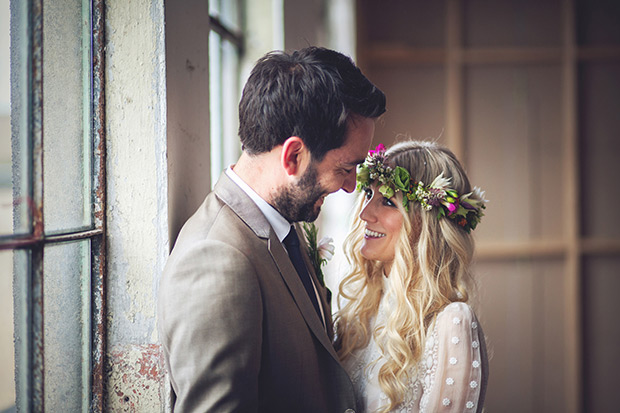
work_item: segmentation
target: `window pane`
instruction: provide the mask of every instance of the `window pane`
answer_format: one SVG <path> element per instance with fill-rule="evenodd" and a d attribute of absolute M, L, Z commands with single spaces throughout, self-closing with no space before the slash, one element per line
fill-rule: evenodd
<path fill-rule="evenodd" d="M 81 228 L 91 225 L 90 201 L 91 169 L 90 121 L 89 36 L 84 36 L 84 30 L 89 31 L 88 6 L 82 9 L 82 0 L 68 0 L 63 2 L 45 1 L 43 45 L 44 45 L 43 84 L 44 107 L 43 112 L 44 150 L 44 211 L 45 229 L 47 233 L 70 229 Z"/>
<path fill-rule="evenodd" d="M 210 113 L 211 171 L 212 188 L 224 169 L 236 161 L 240 153 L 240 145 L 237 137 L 238 121 L 237 111 L 239 100 L 238 78 L 239 72 L 239 52 L 233 44 L 223 39 L 215 32 L 211 31 L 209 37 L 209 73 Z"/>
<path fill-rule="evenodd" d="M 0 251 L 0 412 L 3 412 L 15 405 L 14 364 L 13 323 L 13 251 Z"/>
<path fill-rule="evenodd" d="M 221 0 L 210 0 L 209 2 L 208 0 L 209 10 L 209 14 L 212 16 L 218 17 L 220 13 L 221 8 L 220 4 Z"/>
<path fill-rule="evenodd" d="M 44 253 L 44 326 L 45 407 L 47 411 L 61 411 L 74 412 L 87 411 L 89 398 L 90 334 L 90 240 L 47 246 Z"/>
<path fill-rule="evenodd" d="M 2 221 L 0 234 L 19 233 L 28 233 L 31 227 L 30 202 L 29 194 L 30 170 L 28 160 L 28 148 L 26 143 L 28 139 L 28 35 L 26 2 L 11 2 L 11 16 L 9 25 L 9 0 L 1 0 L 0 43 L 0 216 Z M 9 37 L 9 27 L 11 32 Z"/>
<path fill-rule="evenodd" d="M 213 0 L 209 2 L 209 14 L 214 17 L 218 18 L 223 25 L 228 29 L 234 31 L 240 30 L 240 15 L 239 0 Z"/>
<path fill-rule="evenodd" d="M 222 82 L 223 87 L 222 100 L 222 167 L 225 168 L 236 161 L 240 153 L 240 145 L 238 137 L 238 106 L 240 97 L 239 92 L 239 53 L 237 49 L 231 42 L 222 41 Z"/>
<path fill-rule="evenodd" d="M 31 312 L 28 310 L 30 297 L 30 286 L 31 255 L 29 250 L 16 250 L 11 253 L 12 258 L 3 258 L 3 264 L 1 268 L 6 268 L 6 272 L 7 276 L 12 276 L 13 284 L 12 290 L 14 303 L 13 306 L 14 312 L 15 364 L 16 376 L 15 388 L 17 403 L 20 411 L 31 411 L 31 405 L 29 395 L 33 389 L 29 384 L 29 375 L 33 371 L 33 367 L 30 362 L 31 330 Z"/>
<path fill-rule="evenodd" d="M 1 0 L 0 5 L 0 44 L 0 234 L 6 234 L 11 232 L 12 212 L 12 196 L 11 157 L 10 120 L 10 74 L 9 55 L 10 51 L 9 36 L 9 7 L 8 0 Z"/>
<path fill-rule="evenodd" d="M 222 2 L 221 9 L 221 19 L 223 24 L 230 29 L 235 30 L 239 30 L 240 28 L 239 8 L 237 0 L 227 0 Z"/>
<path fill-rule="evenodd" d="M 212 31 L 209 34 L 209 108 L 210 112 L 209 121 L 210 125 L 211 175 L 211 189 L 215 185 L 224 167 L 223 160 L 222 140 L 223 136 L 222 114 L 223 108 L 222 96 L 223 92 L 222 77 L 222 68 L 221 37 L 216 33 Z"/>

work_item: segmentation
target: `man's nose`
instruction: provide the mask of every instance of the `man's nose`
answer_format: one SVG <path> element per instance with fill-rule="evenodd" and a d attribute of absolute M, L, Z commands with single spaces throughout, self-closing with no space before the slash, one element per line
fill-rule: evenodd
<path fill-rule="evenodd" d="M 345 192 L 350 193 L 354 191 L 356 187 L 356 169 L 354 169 L 346 176 L 342 186 L 342 188 Z"/>

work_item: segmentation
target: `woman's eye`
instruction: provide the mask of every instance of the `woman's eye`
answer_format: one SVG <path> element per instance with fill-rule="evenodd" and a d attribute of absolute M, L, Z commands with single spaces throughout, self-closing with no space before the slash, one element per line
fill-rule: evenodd
<path fill-rule="evenodd" d="M 366 200 L 370 200 L 372 197 L 373 193 L 371 189 L 369 188 L 367 188 L 364 190 L 365 194 L 364 196 Z"/>
<path fill-rule="evenodd" d="M 391 207 L 396 207 L 396 205 L 389 199 L 388 198 L 384 198 L 384 205 Z"/>

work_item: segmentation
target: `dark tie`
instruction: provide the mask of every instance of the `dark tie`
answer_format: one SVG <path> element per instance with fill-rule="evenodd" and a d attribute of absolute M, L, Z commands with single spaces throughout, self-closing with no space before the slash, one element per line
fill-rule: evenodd
<path fill-rule="evenodd" d="M 318 315 L 320 319 L 324 324 L 314 288 L 308 271 L 305 265 L 300 249 L 300 243 L 296 231 L 292 225 L 288 234 L 283 241 L 284 244 L 288 252 L 290 258 L 295 268 Z"/>

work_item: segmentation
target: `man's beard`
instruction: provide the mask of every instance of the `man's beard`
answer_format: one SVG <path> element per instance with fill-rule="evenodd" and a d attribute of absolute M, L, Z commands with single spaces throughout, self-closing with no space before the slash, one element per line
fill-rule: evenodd
<path fill-rule="evenodd" d="M 301 222 L 299 221 L 313 222 L 318 216 L 320 212 L 320 206 L 315 208 L 316 202 L 323 196 L 328 194 L 320 186 L 317 181 L 317 171 L 314 163 L 311 163 L 306 171 L 297 184 L 282 188 L 279 193 L 275 194 L 271 202 L 272 206 L 285 218 L 290 222 Z"/>

